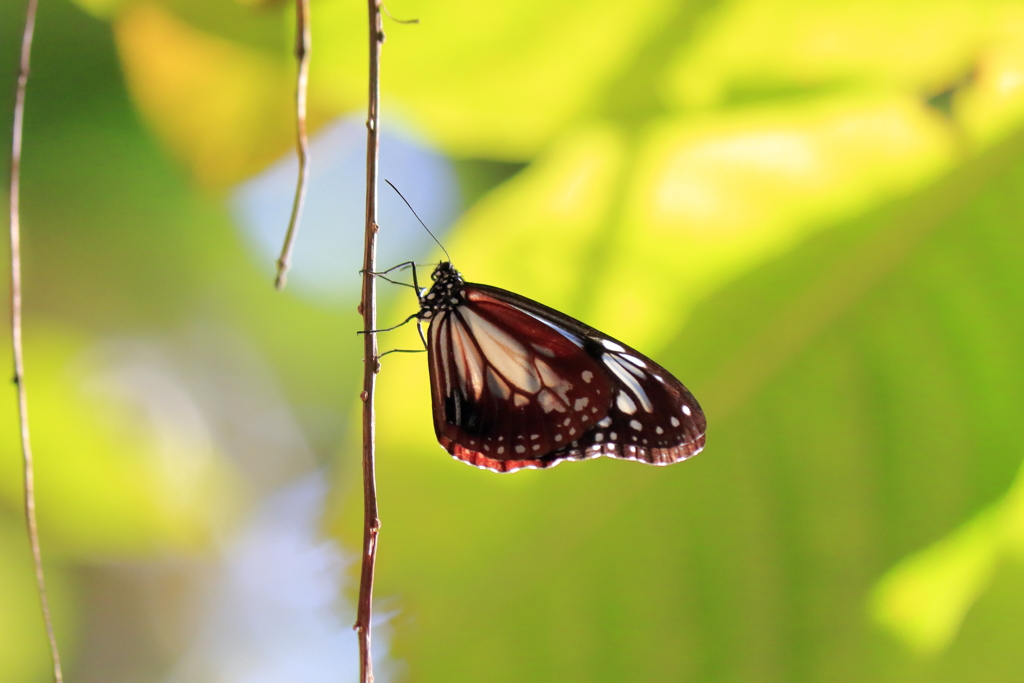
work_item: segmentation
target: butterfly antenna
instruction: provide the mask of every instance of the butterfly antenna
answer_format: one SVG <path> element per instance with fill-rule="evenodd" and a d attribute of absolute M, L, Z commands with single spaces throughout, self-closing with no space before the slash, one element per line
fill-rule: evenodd
<path fill-rule="evenodd" d="M 428 233 L 441 248 L 444 252 L 449 262 L 451 261 L 450 256 L 445 248 L 417 214 L 415 210 L 409 202 L 391 181 L 385 178 L 385 182 L 394 190 L 407 206 L 416 218 Z"/>

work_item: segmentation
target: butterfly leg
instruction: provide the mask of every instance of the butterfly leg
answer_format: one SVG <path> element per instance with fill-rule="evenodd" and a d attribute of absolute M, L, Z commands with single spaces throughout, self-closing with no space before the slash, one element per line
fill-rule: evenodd
<path fill-rule="evenodd" d="M 419 286 L 418 282 L 417 265 L 414 261 L 406 261 L 383 271 L 377 272 L 371 272 L 372 275 L 379 277 L 390 283 L 413 288 L 416 293 L 418 298 L 422 300 L 422 297 L 425 290 Z M 385 276 L 393 271 L 412 267 L 413 284 L 406 283 L 397 281 Z M 360 273 L 366 272 L 361 270 Z"/>
<path fill-rule="evenodd" d="M 414 319 L 416 319 L 419 314 L 418 312 L 411 315 L 400 323 L 392 327 L 372 330 L 370 332 L 374 333 L 378 333 L 390 331 L 397 329 L 403 326 Z M 359 330 L 356 334 L 366 334 L 367 332 L 363 330 Z"/>
<path fill-rule="evenodd" d="M 415 264 L 413 261 L 406 261 L 383 271 L 375 272 L 370 272 L 370 274 L 380 278 L 390 283 L 402 286 L 411 287 L 416 291 L 418 296 L 420 291 L 416 277 Z M 413 276 L 414 284 L 397 281 L 387 277 L 388 273 L 412 266 L 413 270 Z M 360 274 L 367 272 L 365 270 L 359 270 Z"/>
<path fill-rule="evenodd" d="M 424 346 L 424 351 L 428 349 L 428 344 L 425 336 L 423 330 L 422 324 L 422 320 L 417 319 L 417 330 Z"/>
<path fill-rule="evenodd" d="M 389 354 L 394 353 L 419 353 L 426 352 L 426 349 L 415 349 L 411 350 L 407 349 L 392 349 L 383 353 L 382 353 L 377 356 L 378 360 L 383 357 Z"/>

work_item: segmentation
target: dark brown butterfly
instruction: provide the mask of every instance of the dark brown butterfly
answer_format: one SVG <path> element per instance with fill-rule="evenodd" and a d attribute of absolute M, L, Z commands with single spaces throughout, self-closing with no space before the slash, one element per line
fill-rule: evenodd
<path fill-rule="evenodd" d="M 466 282 L 449 262 L 441 262 L 432 273 L 433 285 L 420 299 L 419 323 L 429 322 L 427 341 L 434 424 L 438 441 L 454 457 L 481 468 L 502 472 L 549 467 L 565 460 L 584 460 L 604 455 L 662 466 L 682 461 L 698 453 L 704 447 L 706 420 L 696 399 L 672 374 L 640 353 L 577 320 L 527 298 L 499 288 Z"/>

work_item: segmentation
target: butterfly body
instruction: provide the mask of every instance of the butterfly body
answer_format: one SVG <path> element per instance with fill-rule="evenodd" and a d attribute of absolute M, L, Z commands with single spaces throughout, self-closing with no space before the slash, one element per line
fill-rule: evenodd
<path fill-rule="evenodd" d="M 699 452 L 704 446 L 706 421 L 696 399 L 674 376 L 645 356 L 577 320 L 537 302 L 499 288 L 466 282 L 449 262 L 441 262 L 432 273 L 434 284 L 422 298 L 418 321 L 429 324 L 427 342 L 434 423 L 438 441 L 453 456 L 475 466 L 501 472 L 549 467 L 562 461 L 608 456 L 660 465 L 681 461 Z"/>

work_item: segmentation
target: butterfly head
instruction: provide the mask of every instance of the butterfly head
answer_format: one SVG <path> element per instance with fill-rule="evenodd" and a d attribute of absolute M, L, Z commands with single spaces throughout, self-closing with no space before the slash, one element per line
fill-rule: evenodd
<path fill-rule="evenodd" d="M 431 279 L 435 281 L 444 280 L 454 277 L 458 279 L 461 283 L 461 277 L 459 273 L 449 261 L 441 261 L 434 269 L 431 275 Z"/>
<path fill-rule="evenodd" d="M 442 261 L 432 272 L 431 277 L 434 282 L 427 294 L 421 299 L 421 309 L 418 317 L 423 320 L 429 319 L 444 311 L 450 310 L 463 302 L 464 298 L 463 288 L 465 283 L 460 273 L 447 261 Z"/>

